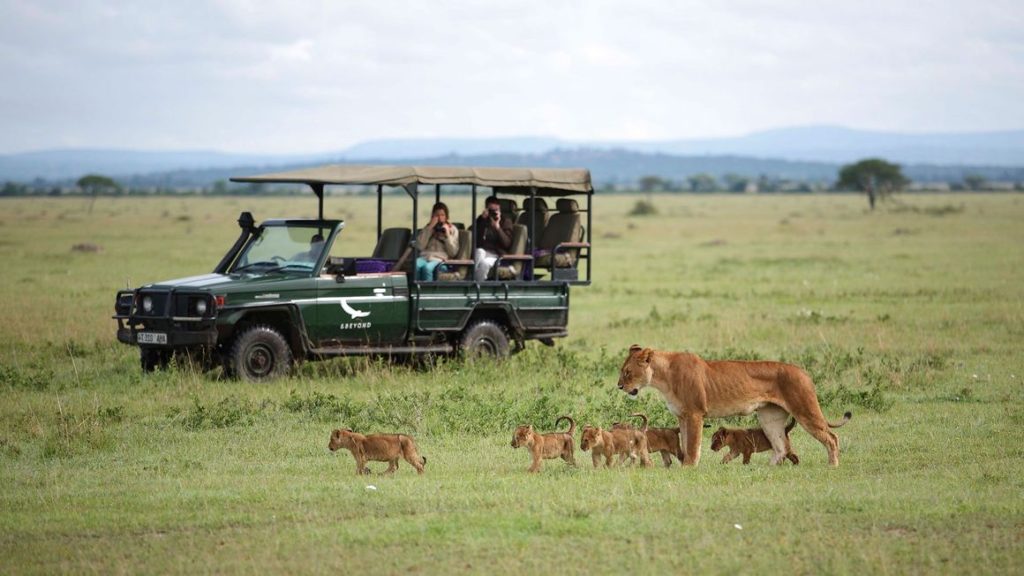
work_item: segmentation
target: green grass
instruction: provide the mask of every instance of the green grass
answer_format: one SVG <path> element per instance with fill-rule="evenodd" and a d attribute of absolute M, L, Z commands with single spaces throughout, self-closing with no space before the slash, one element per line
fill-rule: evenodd
<path fill-rule="evenodd" d="M 224 381 L 184 366 L 149 376 L 140 375 L 135 350 L 114 342 L 113 297 L 116 288 L 209 271 L 237 235 L 234 220 L 243 208 L 259 217 L 311 215 L 316 205 L 292 199 L 99 199 L 89 219 L 86 199 L 0 200 L 0 484 L 0 572 L 135 573 L 139 572 L 640 573 L 1018 573 L 1024 570 L 1024 356 L 1024 197 L 1017 195 L 910 195 L 869 215 L 862 197 L 653 196 L 658 213 L 629 217 L 637 197 L 598 196 L 595 200 L 594 286 L 573 290 L 570 335 L 552 350 L 535 344 L 502 366 L 445 362 L 431 370 L 416 370 L 357 359 L 305 365 L 294 378 L 263 386 Z M 802 365 L 814 376 L 828 418 L 852 409 L 855 418 L 840 430 L 842 466 L 829 470 L 824 449 L 799 428 L 791 436 L 802 465 L 771 467 L 762 453 L 749 465 L 720 465 L 706 438 L 699 468 L 592 470 L 588 453 L 577 452 L 578 468 L 548 460 L 541 475 L 527 476 L 528 454 L 509 446 L 514 425 L 530 422 L 546 431 L 560 413 L 571 413 L 582 423 L 608 424 L 639 408 L 663 425 L 672 419 L 654 390 L 630 400 L 615 388 L 618 365 L 630 343 L 697 352 L 713 358 L 779 358 Z M 332 427 L 414 433 L 429 464 L 422 478 L 403 462 L 396 476 L 356 477 L 351 456 L 325 449 Z M 326 213 L 346 218 L 351 252 L 370 251 L 375 224 L 373 199 L 331 197 Z M 384 223 L 399 224 L 408 214 L 408 203 L 393 197 Z M 99 244 L 99 253 L 71 252 L 81 241 Z M 452 215 L 469 214 L 468 201 L 455 199 Z"/>

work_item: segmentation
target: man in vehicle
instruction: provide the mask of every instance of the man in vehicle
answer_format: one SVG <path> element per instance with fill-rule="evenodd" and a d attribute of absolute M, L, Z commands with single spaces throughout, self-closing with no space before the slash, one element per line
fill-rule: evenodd
<path fill-rule="evenodd" d="M 477 247 L 473 254 L 474 266 L 474 280 L 479 281 L 486 280 L 491 269 L 499 257 L 504 256 L 511 247 L 513 226 L 511 218 L 502 216 L 500 204 L 496 196 L 489 196 L 485 201 L 485 209 L 476 219 L 474 230 Z"/>
<path fill-rule="evenodd" d="M 324 238 L 320 233 L 316 233 L 311 238 L 310 243 L 310 247 L 308 251 L 301 252 L 292 257 L 290 260 L 302 262 L 316 262 L 324 246 Z"/>

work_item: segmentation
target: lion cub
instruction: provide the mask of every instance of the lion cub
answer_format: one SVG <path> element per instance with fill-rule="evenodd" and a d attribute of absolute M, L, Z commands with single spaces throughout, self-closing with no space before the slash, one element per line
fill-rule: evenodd
<path fill-rule="evenodd" d="M 332 432 L 328 447 L 333 452 L 340 448 L 345 448 L 351 452 L 356 462 L 357 475 L 371 473 L 366 466 L 367 461 L 380 461 L 390 463 L 385 474 L 391 474 L 397 469 L 399 457 L 403 458 L 416 469 L 418 474 L 423 474 L 426 458 L 419 456 L 414 440 L 411 436 L 400 434 L 377 434 L 365 435 L 354 432 L 350 429 L 337 429 Z"/>
<path fill-rule="evenodd" d="M 731 450 L 722 459 L 723 464 L 728 463 L 738 455 L 743 454 L 743 464 L 749 464 L 752 453 L 772 450 L 772 445 L 761 428 L 736 429 L 720 427 L 712 437 L 711 449 L 717 452 L 724 446 L 728 446 Z M 799 464 L 799 458 L 792 450 L 790 442 L 789 433 L 795 425 L 795 419 L 791 419 L 785 428 L 785 441 L 786 457 L 795 465 Z"/>
<path fill-rule="evenodd" d="M 611 467 L 615 464 L 613 460 L 615 454 L 619 456 L 617 463 L 621 465 L 628 457 L 632 463 L 636 461 L 638 444 L 636 431 L 621 428 L 609 430 L 588 425 L 584 427 L 581 438 L 581 450 L 586 451 L 591 451 L 593 464 L 595 468 L 599 467 L 602 458 L 604 458 L 606 467 Z"/>
<path fill-rule="evenodd" d="M 672 428 L 649 428 L 646 414 L 636 413 L 630 416 L 642 418 L 644 422 L 643 428 L 646 432 L 647 449 L 648 453 L 659 452 L 666 468 L 671 466 L 673 455 L 681 462 L 685 459 L 681 446 L 678 427 Z M 629 423 L 615 423 L 612 428 L 630 428 Z"/>
<path fill-rule="evenodd" d="M 532 462 L 527 472 L 538 472 L 541 468 L 543 459 L 561 458 L 571 465 L 576 466 L 574 455 L 575 445 L 573 436 L 575 431 L 575 421 L 569 416 L 560 416 L 555 423 L 556 428 L 563 419 L 569 421 L 569 429 L 563 433 L 553 433 L 541 434 L 535 431 L 532 425 L 523 425 L 516 428 L 511 443 L 512 448 L 525 447 L 530 451 Z"/>

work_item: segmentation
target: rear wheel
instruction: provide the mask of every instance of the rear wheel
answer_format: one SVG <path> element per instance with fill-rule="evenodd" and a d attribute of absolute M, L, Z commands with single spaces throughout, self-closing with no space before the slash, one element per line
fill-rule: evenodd
<path fill-rule="evenodd" d="M 255 382 L 265 381 L 288 375 L 291 371 L 292 353 L 285 338 L 275 328 L 264 325 L 257 325 L 246 330 L 236 337 L 228 356 L 229 374 L 242 379 Z"/>
<path fill-rule="evenodd" d="M 503 326 L 496 322 L 489 320 L 482 320 L 471 325 L 463 332 L 459 345 L 460 351 L 465 358 L 486 358 L 503 359 L 508 357 L 510 353 L 510 344 L 508 336 Z"/>

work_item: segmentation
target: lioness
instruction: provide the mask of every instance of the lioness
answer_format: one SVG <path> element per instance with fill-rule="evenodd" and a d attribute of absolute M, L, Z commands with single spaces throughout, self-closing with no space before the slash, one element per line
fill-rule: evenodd
<path fill-rule="evenodd" d="M 618 455 L 618 464 L 622 464 L 627 457 L 634 462 L 636 458 L 636 435 L 634 430 L 618 429 L 609 430 L 588 425 L 583 428 L 580 447 L 584 451 L 591 451 L 593 464 L 595 468 L 599 467 L 601 459 L 605 458 L 605 466 L 610 468 L 615 464 L 613 458 Z"/>
<path fill-rule="evenodd" d="M 671 467 L 673 455 L 681 462 L 684 460 L 684 455 L 680 442 L 679 428 L 650 428 L 645 413 L 635 413 L 630 416 L 642 418 L 644 422 L 642 428 L 646 431 L 647 449 L 649 453 L 660 452 L 665 468 Z M 614 423 L 612 429 L 630 427 L 629 423 Z"/>
<path fill-rule="evenodd" d="M 633 345 L 620 371 L 618 388 L 635 397 L 641 387 L 652 386 L 662 394 L 669 409 L 678 419 L 684 455 L 683 465 L 697 465 L 700 459 L 701 433 L 704 418 L 751 414 L 756 411 L 762 428 L 773 448 L 772 464 L 778 464 L 786 457 L 784 424 L 790 414 L 813 436 L 825 446 L 830 466 L 839 466 L 838 438 L 828 428 L 837 426 L 826 421 L 821 411 L 812 380 L 803 370 L 794 365 L 767 361 L 705 361 L 694 353 L 660 351 Z"/>
<path fill-rule="evenodd" d="M 749 464 L 751 457 L 753 453 L 771 450 L 772 446 L 761 428 L 750 428 L 744 429 L 720 427 L 712 436 L 711 450 L 716 452 L 725 446 L 729 447 L 729 452 L 722 458 L 722 463 L 726 464 L 739 455 L 743 456 L 743 464 Z M 795 465 L 799 464 L 799 457 L 792 451 L 790 440 L 788 435 L 797 422 L 792 418 L 785 428 L 786 437 L 785 439 L 786 457 Z"/>
<path fill-rule="evenodd" d="M 575 431 L 575 421 L 569 416 L 560 416 L 555 423 L 556 428 L 561 420 L 567 420 L 570 425 L 566 432 L 542 434 L 535 432 L 532 425 L 523 425 L 516 428 L 511 443 L 512 448 L 525 447 L 531 452 L 532 463 L 527 472 L 538 472 L 541 468 L 543 459 L 552 459 L 560 457 L 569 464 L 575 466 L 575 461 L 574 457 L 575 445 L 573 436 Z"/>
<path fill-rule="evenodd" d="M 403 458 L 416 469 L 418 474 L 423 474 L 426 458 L 419 456 L 413 438 L 403 434 L 377 434 L 365 435 L 354 432 L 350 429 L 337 429 L 332 432 L 328 447 L 333 452 L 340 448 L 345 448 L 351 452 L 356 462 L 357 475 L 371 473 L 366 466 L 367 461 L 381 461 L 390 463 L 385 474 L 391 474 L 397 469 L 399 457 Z"/>

